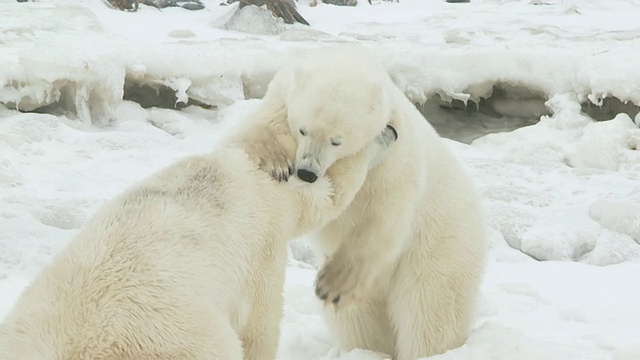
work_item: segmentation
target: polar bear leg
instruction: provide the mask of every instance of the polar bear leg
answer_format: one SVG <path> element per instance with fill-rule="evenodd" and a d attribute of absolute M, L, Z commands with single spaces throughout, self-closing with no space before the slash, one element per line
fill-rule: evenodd
<path fill-rule="evenodd" d="M 284 280 L 287 252 L 287 244 L 283 243 L 270 250 L 265 249 L 261 257 L 255 259 L 253 266 L 261 270 L 251 276 L 251 286 L 252 292 L 250 296 L 253 300 L 252 310 L 250 314 L 241 337 L 245 352 L 244 360 L 275 359 L 280 336 L 280 325 L 284 302 L 282 290 L 284 286 Z"/>
<path fill-rule="evenodd" d="M 194 322 L 190 328 L 189 339 L 190 348 L 184 360 L 244 360 L 241 340 L 233 329 L 228 321 L 228 316 L 222 316 L 220 312 L 214 311 L 204 311 L 200 310 L 197 317 L 193 317 Z M 173 356 L 171 358 L 175 360 L 180 359 Z M 166 357 L 158 356 L 160 360 Z"/>
<path fill-rule="evenodd" d="M 397 360 L 415 360 L 422 357 L 432 356 L 463 345 L 471 319 L 472 304 L 477 281 L 473 274 L 462 272 L 458 273 L 445 271 L 456 261 L 433 258 L 426 261 L 420 261 L 423 267 L 415 266 L 416 262 L 405 261 L 395 272 L 389 293 L 389 310 L 392 322 L 397 331 Z"/>
<path fill-rule="evenodd" d="M 366 349 L 390 355 L 395 354 L 395 334 L 387 312 L 385 303 L 381 301 L 371 301 L 366 304 L 355 304 L 346 308 L 336 311 L 334 307 L 330 306 L 324 306 L 324 313 L 327 324 L 339 341 L 339 346 L 344 350 L 349 351 L 356 348 Z"/>
<path fill-rule="evenodd" d="M 271 300 L 268 305 L 265 303 L 268 307 L 252 314 L 249 324 L 247 326 L 249 329 L 242 338 L 245 353 L 244 360 L 271 359 L 275 359 L 279 340 L 281 315 L 283 303 L 282 300 L 275 300 L 273 295 L 268 296 Z M 267 297 L 262 298 L 267 299 Z"/>

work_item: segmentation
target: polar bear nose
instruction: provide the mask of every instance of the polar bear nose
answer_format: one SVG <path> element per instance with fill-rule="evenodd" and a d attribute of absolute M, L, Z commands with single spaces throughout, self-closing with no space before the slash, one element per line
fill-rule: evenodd
<path fill-rule="evenodd" d="M 317 180 L 318 176 L 318 175 L 311 171 L 304 169 L 298 169 L 297 172 L 297 177 L 302 180 L 309 183 L 313 183 Z"/>

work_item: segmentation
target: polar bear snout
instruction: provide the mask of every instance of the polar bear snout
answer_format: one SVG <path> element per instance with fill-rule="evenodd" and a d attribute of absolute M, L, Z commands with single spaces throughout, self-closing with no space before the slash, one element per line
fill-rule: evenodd
<path fill-rule="evenodd" d="M 321 165 L 327 163 L 332 163 L 333 159 L 331 158 L 327 158 L 327 149 L 323 148 L 321 141 L 312 141 L 309 137 L 305 137 L 300 141 L 296 156 L 295 165 L 297 178 L 307 183 L 313 183 L 324 174 L 325 168 Z"/>
<path fill-rule="evenodd" d="M 313 169 L 307 168 L 299 168 L 296 173 L 298 178 L 308 183 L 313 183 L 318 179 L 318 175 Z"/>

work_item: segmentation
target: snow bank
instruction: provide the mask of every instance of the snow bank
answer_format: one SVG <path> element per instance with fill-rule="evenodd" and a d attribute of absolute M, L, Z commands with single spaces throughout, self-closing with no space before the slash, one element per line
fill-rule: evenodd
<path fill-rule="evenodd" d="M 116 12 L 95 1 L 86 5 L 50 3 L 0 4 L 0 17 L 7 20 L 0 23 L 0 35 L 3 45 L 0 49 L 0 103 L 26 111 L 62 112 L 88 123 L 107 124 L 114 119 L 113 111 L 123 99 L 124 88 L 147 86 L 153 89 L 168 88 L 175 92 L 175 102 L 187 103 L 191 99 L 210 106 L 224 107 L 239 99 L 261 97 L 268 82 L 291 52 L 329 42 L 357 42 L 369 49 L 384 64 L 395 81 L 414 102 L 422 103 L 436 94 L 446 103 L 454 100 L 478 102 L 491 96 L 496 84 L 525 88 L 547 99 L 559 94 L 573 94 L 579 102 L 602 105 L 603 99 L 615 97 L 623 102 L 640 103 L 640 63 L 626 60 L 638 50 L 632 37 L 611 32 L 599 33 L 586 25 L 595 20 L 601 27 L 597 6 L 591 4 L 573 5 L 559 4 L 535 7 L 521 2 L 506 2 L 514 17 L 524 23 L 476 21 L 470 14 L 494 5 L 482 1 L 465 5 L 469 12 L 453 9 L 442 1 L 389 3 L 351 8 L 322 5 L 315 8 L 299 7 L 304 16 L 308 16 L 313 26 L 271 24 L 266 10 L 249 7 L 234 13 L 234 7 L 210 6 L 203 12 L 187 12 L 176 9 L 157 10 L 145 7 L 135 14 Z M 531 20 L 540 15 L 565 18 L 586 27 L 581 33 L 573 34 Z M 628 4 L 621 2 L 612 17 L 620 18 Z M 264 26 L 255 26 L 258 18 Z M 558 40 L 549 45 L 549 37 Z M 462 26 L 462 19 L 472 22 Z M 499 111 L 502 104 L 493 104 Z"/>
<path fill-rule="evenodd" d="M 625 200 L 610 201 L 598 201 L 591 204 L 589 211 L 589 215 L 606 229 L 628 235 L 633 240 L 640 244 L 640 206 L 637 202 L 623 201 Z"/>
<path fill-rule="evenodd" d="M 538 260 L 582 261 L 590 264 L 607 265 L 638 257 L 640 247 L 635 241 L 638 216 L 629 203 L 640 203 L 640 184 L 637 173 L 640 168 L 640 153 L 636 149 L 635 141 L 640 131 L 626 114 L 621 114 L 610 121 L 594 122 L 581 113 L 580 103 L 574 95 L 565 94 L 552 97 L 546 104 L 555 114 L 542 117 L 539 123 L 507 133 L 490 134 L 474 141 L 471 146 L 488 152 L 502 161 L 495 165 L 491 158 L 471 166 L 480 168 L 476 176 L 496 181 L 483 184 L 482 189 L 487 200 L 492 224 L 499 231 L 510 246 Z M 567 184 L 557 189 L 555 184 Z"/>
<path fill-rule="evenodd" d="M 0 40 L 0 102 L 14 108 L 26 111 L 31 111 L 47 106 L 57 105 L 63 110 L 74 114 L 86 122 L 94 121 L 100 123 L 110 120 L 112 116 L 112 111 L 122 100 L 125 60 L 117 53 L 110 51 L 120 45 L 102 32 L 93 12 L 87 8 L 71 5 L 58 5 L 54 6 L 37 3 L 27 3 L 15 5 L 0 5 Z M 99 45 L 87 47 L 87 43 Z"/>
<path fill-rule="evenodd" d="M 54 5 L 39 3 L 0 5 L 0 17 L 7 20 L 0 23 L 0 70 L 0 102 L 11 108 L 27 111 L 48 112 L 76 117 L 85 123 L 105 125 L 115 119 L 114 112 L 123 100 L 124 89 L 133 85 L 145 85 L 155 89 L 166 87 L 174 91 L 178 102 L 187 103 L 189 98 L 215 106 L 223 106 L 245 97 L 245 92 L 251 93 L 265 87 L 270 79 L 262 75 L 262 67 L 272 65 L 268 58 L 259 61 L 255 54 L 267 51 L 258 44 L 249 48 L 244 44 L 227 44 L 223 39 L 214 44 L 186 44 L 184 38 L 161 46 L 147 42 L 139 43 L 105 30 L 89 7 L 71 4 Z M 176 36 L 176 31 L 166 31 L 172 36 Z"/>
<path fill-rule="evenodd" d="M 640 152 L 636 150 L 640 149 L 640 130 L 629 116 L 625 114 L 620 114 L 612 120 L 598 123 L 592 123 L 584 127 L 582 136 L 573 145 L 566 160 L 569 165 L 575 167 L 588 167 L 614 171 L 623 169 L 632 170 L 640 170 Z"/>

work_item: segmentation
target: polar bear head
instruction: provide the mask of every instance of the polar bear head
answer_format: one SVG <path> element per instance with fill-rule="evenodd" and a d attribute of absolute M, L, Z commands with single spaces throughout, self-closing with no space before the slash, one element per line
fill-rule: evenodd
<path fill-rule="evenodd" d="M 291 70 L 291 85 L 286 98 L 287 120 L 292 134 L 296 137 L 298 146 L 294 163 L 296 174 L 301 180 L 311 183 L 323 175 L 328 168 L 339 159 L 355 154 L 373 140 L 388 123 L 391 116 L 391 104 L 388 85 L 391 80 L 382 68 L 368 59 L 366 53 L 349 49 L 330 48 L 313 50 Z"/>

